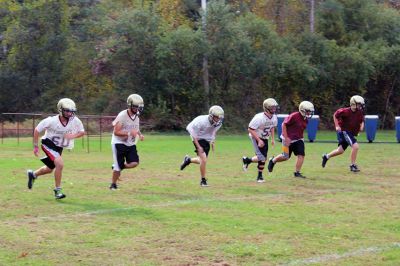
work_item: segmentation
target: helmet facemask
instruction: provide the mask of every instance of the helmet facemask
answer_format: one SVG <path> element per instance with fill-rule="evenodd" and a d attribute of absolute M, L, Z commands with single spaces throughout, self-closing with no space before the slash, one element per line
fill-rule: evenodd
<path fill-rule="evenodd" d="M 212 115 L 211 113 L 209 116 L 209 120 L 210 124 L 214 126 L 214 127 L 218 127 L 218 126 L 222 125 L 224 118 L 224 116 Z"/>
<path fill-rule="evenodd" d="M 67 120 L 75 116 L 75 114 L 77 110 L 74 101 L 68 98 L 62 98 L 64 99 L 60 99 L 57 105 L 57 108 L 60 115 Z"/>
<path fill-rule="evenodd" d="M 61 111 L 61 115 L 66 119 L 70 119 L 70 118 L 75 116 L 76 110 L 72 110 L 67 108 L 62 108 Z"/>
<path fill-rule="evenodd" d="M 127 102 L 127 104 L 130 111 L 136 116 L 138 116 L 143 112 L 144 108 L 144 104 L 143 99 L 140 95 L 136 94 L 132 94 L 128 97 Z"/>
<path fill-rule="evenodd" d="M 220 106 L 214 105 L 216 106 L 212 106 L 209 111 L 209 117 L 208 117 L 210 124 L 214 126 L 215 127 L 221 126 L 223 122 L 224 118 L 224 111 Z"/>
<path fill-rule="evenodd" d="M 302 110 L 301 114 L 302 114 L 304 118 L 309 119 L 311 119 L 314 114 L 314 110 L 305 109 L 303 110 Z"/>
<path fill-rule="evenodd" d="M 365 112 L 365 103 L 364 98 L 358 95 L 354 95 L 356 96 L 351 97 L 350 102 L 350 106 L 352 111 L 354 112 L 358 110 L 364 112 Z"/>
<path fill-rule="evenodd" d="M 277 113 L 278 111 L 279 113 L 279 105 L 275 106 L 268 107 L 265 111 L 266 111 L 270 114 L 273 115 Z"/>
<path fill-rule="evenodd" d="M 299 111 L 304 118 L 305 119 L 311 119 L 314 114 L 314 106 L 311 102 L 307 101 L 304 101 L 300 103 L 299 107 Z"/>
<path fill-rule="evenodd" d="M 272 115 L 279 111 L 279 106 L 275 99 L 271 98 L 267 98 L 263 103 L 263 108 L 265 113 L 266 112 Z"/>
<path fill-rule="evenodd" d="M 140 115 L 143 111 L 144 110 L 144 106 L 137 105 L 131 104 L 129 107 L 132 113 L 136 115 Z"/>

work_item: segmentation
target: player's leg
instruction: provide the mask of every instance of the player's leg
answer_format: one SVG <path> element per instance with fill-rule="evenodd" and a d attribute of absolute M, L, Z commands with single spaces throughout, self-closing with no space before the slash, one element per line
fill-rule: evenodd
<path fill-rule="evenodd" d="M 298 155 L 297 158 L 295 168 L 294 176 L 296 177 L 300 177 L 304 178 L 306 177 L 302 175 L 300 171 L 301 171 L 302 166 L 304 162 L 304 156 L 300 155 Z"/>
<path fill-rule="evenodd" d="M 358 172 L 360 171 L 356 163 L 357 156 L 359 148 L 359 147 L 358 143 L 354 143 L 352 146 L 351 154 L 350 157 L 351 161 L 350 170 L 353 172 Z"/>
<path fill-rule="evenodd" d="M 256 155 L 252 157 L 243 156 L 242 159 L 242 167 L 244 171 L 247 171 L 249 164 L 254 163 L 259 161 L 258 156 L 259 152 L 260 153 L 257 141 L 253 138 L 251 136 L 250 140 L 251 138 L 252 145 Z"/>
<path fill-rule="evenodd" d="M 44 139 L 43 138 L 41 147 L 46 156 L 40 159 L 44 164 L 46 166 L 44 166 L 40 168 L 35 171 L 29 170 L 27 171 L 28 181 L 28 187 L 30 190 L 33 186 L 34 181 L 35 181 L 38 176 L 48 174 L 52 172 L 56 167 L 55 162 L 55 160 L 61 156 L 63 150 L 62 148 L 57 146 L 49 139 Z"/>
<path fill-rule="evenodd" d="M 114 190 L 118 189 L 117 183 L 120 177 L 121 173 L 121 171 L 118 171 L 114 169 L 112 173 L 112 181 L 109 188 L 112 190 Z"/>
<path fill-rule="evenodd" d="M 202 180 L 201 184 L 202 186 L 207 185 L 207 183 L 206 181 L 204 182 L 202 181 L 206 180 L 206 169 L 207 159 L 208 159 L 206 153 L 201 153 L 197 159 L 199 160 L 200 168 L 200 172 Z"/>
<path fill-rule="evenodd" d="M 136 145 L 132 145 L 134 146 L 129 146 L 127 150 L 126 159 L 125 168 L 134 168 L 138 166 L 139 164 L 139 154 L 138 156 Z"/>
<path fill-rule="evenodd" d="M 325 167 L 328 160 L 333 157 L 343 154 L 344 152 L 347 148 L 349 144 L 344 135 L 343 132 L 337 132 L 338 146 L 338 148 L 334 150 L 327 154 L 323 154 L 322 159 L 322 167 Z"/>
<path fill-rule="evenodd" d="M 268 144 L 267 140 L 263 140 L 264 144 L 264 145 L 261 149 L 257 144 L 256 150 L 257 166 L 258 171 L 257 180 L 258 183 L 262 183 L 265 182 L 263 177 L 263 173 L 267 156 L 268 150 Z"/>
<path fill-rule="evenodd" d="M 297 177 L 305 178 L 305 176 L 301 174 L 301 169 L 304 162 L 305 154 L 305 147 L 304 142 L 303 140 L 299 140 L 291 144 L 291 148 L 293 152 L 297 157 L 296 162 L 294 176 Z"/>
<path fill-rule="evenodd" d="M 278 155 L 275 157 L 271 157 L 268 164 L 268 171 L 271 172 L 272 172 L 274 167 L 276 163 L 286 161 L 290 158 L 291 154 L 290 144 L 286 144 L 284 140 L 282 142 L 282 153 Z"/>
<path fill-rule="evenodd" d="M 32 189 L 33 185 L 35 181 L 39 176 L 48 174 L 52 172 L 54 170 L 52 169 L 51 169 L 47 166 L 42 166 L 42 167 L 34 171 L 30 169 L 28 171 L 27 169 L 28 184 L 28 188 L 31 189 Z"/>
<path fill-rule="evenodd" d="M 197 151 L 199 163 L 200 165 L 200 171 L 201 177 L 200 186 L 205 187 L 209 186 L 208 185 L 206 177 L 206 166 L 208 158 L 208 156 L 210 148 L 210 143 L 207 141 L 203 139 L 198 140 L 198 141 L 203 150 L 203 152 L 201 153 Z"/>
<path fill-rule="evenodd" d="M 180 166 L 180 170 L 184 170 L 192 161 L 192 157 L 191 159 L 189 155 L 185 155 L 185 156 Z"/>
<path fill-rule="evenodd" d="M 117 183 L 120 177 L 122 169 L 125 168 L 125 154 L 126 146 L 123 144 L 112 144 L 113 164 L 112 180 L 109 189 L 114 190 L 118 188 Z"/>
<path fill-rule="evenodd" d="M 55 180 L 55 190 L 54 188 L 55 198 L 57 199 L 61 199 L 66 197 L 66 195 L 62 193 L 61 186 L 62 173 L 64 165 L 63 159 L 60 155 L 59 157 L 55 158 L 54 162 L 55 166 L 54 174 Z"/>

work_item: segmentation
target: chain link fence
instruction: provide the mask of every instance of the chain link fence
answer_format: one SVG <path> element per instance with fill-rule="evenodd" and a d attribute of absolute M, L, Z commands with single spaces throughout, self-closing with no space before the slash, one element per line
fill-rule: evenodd
<path fill-rule="evenodd" d="M 33 137 L 33 132 L 38 123 L 45 118 L 49 116 L 53 116 L 57 114 L 23 113 L 2 113 L 0 120 L 0 132 L 1 144 L 3 144 L 6 139 L 15 139 L 18 146 L 22 138 Z M 88 153 L 93 149 L 102 151 L 104 145 L 109 145 L 109 140 L 113 130 L 112 122 L 116 116 L 102 115 L 77 115 L 82 122 L 85 128 L 85 135 L 81 141 L 82 148 L 87 150 Z M 141 121 L 141 128 L 145 128 L 148 126 Z M 79 145 L 79 141 L 75 144 Z"/>

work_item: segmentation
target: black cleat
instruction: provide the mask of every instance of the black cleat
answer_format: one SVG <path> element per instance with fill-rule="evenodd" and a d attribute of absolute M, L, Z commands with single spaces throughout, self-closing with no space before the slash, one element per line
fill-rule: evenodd
<path fill-rule="evenodd" d="M 55 199 L 62 199 L 66 197 L 66 195 L 62 193 L 61 189 L 54 189 L 55 197 Z"/>
<path fill-rule="evenodd" d="M 117 190 L 118 188 L 117 184 L 113 183 L 112 182 L 109 188 L 111 190 Z"/>
<path fill-rule="evenodd" d="M 203 178 L 202 177 L 200 184 L 201 187 L 208 187 L 207 179 Z"/>
<path fill-rule="evenodd" d="M 299 172 L 294 172 L 294 177 L 302 178 L 306 178 L 307 177 L 303 175 Z"/>
<path fill-rule="evenodd" d="M 34 172 L 31 170 L 29 170 L 27 171 L 28 183 L 27 182 L 28 189 L 32 189 L 34 183 L 36 178 L 34 175 Z"/>
<path fill-rule="evenodd" d="M 257 183 L 264 183 L 265 181 L 263 177 L 262 176 L 258 176 L 260 177 L 257 177 Z"/>
<path fill-rule="evenodd" d="M 352 164 L 351 166 L 350 164 L 350 171 L 355 172 L 359 172 L 360 171 L 356 164 Z"/>
<path fill-rule="evenodd" d="M 273 161 L 273 158 L 275 157 L 271 157 L 268 164 L 268 171 L 271 172 L 272 172 L 275 164 Z"/>
<path fill-rule="evenodd" d="M 327 154 L 324 154 L 322 157 L 322 166 L 324 169 L 328 160 L 327 155 Z"/>
<path fill-rule="evenodd" d="M 184 158 L 182 163 L 180 167 L 180 170 L 184 170 L 186 166 L 187 166 L 191 163 L 191 159 L 187 154 Z"/>
<path fill-rule="evenodd" d="M 244 171 L 247 171 L 248 167 L 251 162 L 251 159 L 247 157 L 243 156 L 245 157 L 242 157 L 242 160 L 243 166 L 242 166 Z"/>

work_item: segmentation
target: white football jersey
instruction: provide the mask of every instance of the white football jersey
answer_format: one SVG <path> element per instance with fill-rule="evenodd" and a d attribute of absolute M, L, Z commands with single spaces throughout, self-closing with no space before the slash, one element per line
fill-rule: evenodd
<path fill-rule="evenodd" d="M 51 140 L 56 146 L 68 149 L 72 149 L 74 146 L 74 139 L 65 139 L 64 136 L 66 134 L 75 134 L 79 132 L 84 132 L 84 128 L 82 123 L 80 119 L 75 116 L 71 117 L 66 125 L 62 125 L 59 114 L 55 116 L 49 117 L 43 120 L 38 124 L 36 128 L 39 132 L 43 132 L 45 129 L 45 133 L 42 138 L 43 139 L 47 138 Z"/>
<path fill-rule="evenodd" d="M 256 130 L 257 135 L 262 139 L 268 139 L 271 133 L 271 129 L 277 126 L 278 122 L 277 117 L 275 114 L 270 118 L 268 118 L 263 112 L 261 113 L 256 114 L 250 122 L 248 127 L 254 130 Z M 248 135 L 251 136 L 251 134 Z"/>
<path fill-rule="evenodd" d="M 122 110 L 117 116 L 112 123 L 113 127 L 114 126 L 119 122 L 122 126 L 122 130 L 125 131 L 130 131 L 133 129 L 135 129 L 139 131 L 139 125 L 140 121 L 139 116 L 135 116 L 131 117 L 128 112 L 128 110 Z M 124 144 L 127 146 L 131 146 L 135 145 L 135 137 L 131 136 L 130 138 L 117 136 L 113 133 L 112 136 L 111 143 L 114 144 Z"/>
<path fill-rule="evenodd" d="M 216 132 L 220 129 L 222 125 L 215 127 L 210 123 L 209 119 L 209 115 L 202 115 L 197 117 L 190 123 L 188 125 L 186 128 L 188 132 L 189 132 L 191 136 L 197 139 L 204 139 L 210 142 L 214 140 L 216 136 Z"/>

